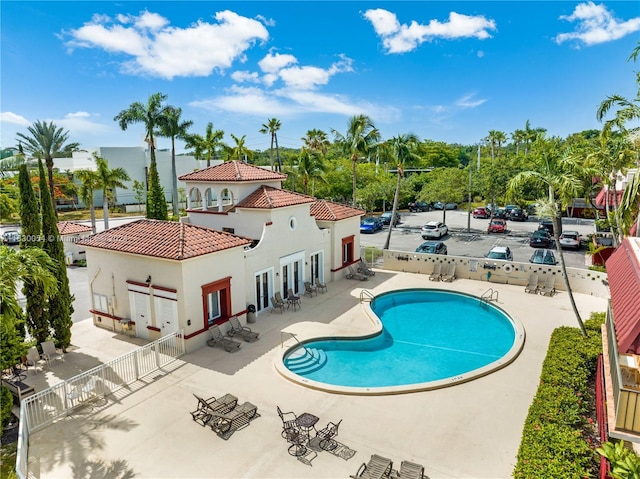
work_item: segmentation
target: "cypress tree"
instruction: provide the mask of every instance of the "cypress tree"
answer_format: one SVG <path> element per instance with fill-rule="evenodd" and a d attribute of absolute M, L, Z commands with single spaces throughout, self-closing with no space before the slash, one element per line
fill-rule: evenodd
<path fill-rule="evenodd" d="M 65 262 L 64 248 L 57 225 L 57 220 L 44 174 L 43 163 L 39 159 L 41 205 L 42 209 L 42 230 L 44 242 L 43 248 L 55 262 L 54 274 L 58 283 L 58 291 L 47 300 L 47 308 L 49 315 L 49 323 L 53 331 L 53 336 L 56 346 L 65 350 L 71 344 L 71 332 L 73 307 L 72 303 L 74 299 L 70 292 L 69 284 Z"/>
<path fill-rule="evenodd" d="M 147 197 L 147 218 L 153 219 L 164 220 L 168 220 L 168 215 L 165 197 L 163 189 L 160 183 L 156 162 L 152 160 L 149 171 L 149 189 Z"/>
<path fill-rule="evenodd" d="M 40 210 L 37 199 L 26 164 L 22 164 L 19 169 L 19 176 L 18 180 L 20 195 L 21 238 L 20 245 L 21 249 L 42 247 L 42 236 L 40 216 Z M 39 343 L 48 339 L 49 333 L 49 325 L 45 307 L 46 303 L 43 286 L 35 282 L 25 279 L 23 289 L 26 300 L 26 321 L 29 332 Z M 24 338 L 24 328 L 19 326 L 19 331 Z"/>

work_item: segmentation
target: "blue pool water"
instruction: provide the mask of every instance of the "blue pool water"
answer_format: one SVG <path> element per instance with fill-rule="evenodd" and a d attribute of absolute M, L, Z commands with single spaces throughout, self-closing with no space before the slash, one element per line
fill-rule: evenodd
<path fill-rule="evenodd" d="M 304 343 L 304 350 L 300 347 L 288 353 L 284 361 L 287 368 L 296 374 L 311 380 L 332 385 L 367 388 L 416 384 L 456 377 L 497 361 L 510 351 L 516 338 L 514 323 L 503 311 L 472 296 L 440 290 L 415 289 L 386 293 L 376 297 L 370 306 L 383 324 L 383 333 L 368 339 L 344 339 L 313 341 Z M 299 360 L 307 357 L 306 365 Z"/>

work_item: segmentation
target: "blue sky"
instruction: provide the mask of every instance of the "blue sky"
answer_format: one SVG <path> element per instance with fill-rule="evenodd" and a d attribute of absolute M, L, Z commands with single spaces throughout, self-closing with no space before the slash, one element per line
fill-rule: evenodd
<path fill-rule="evenodd" d="M 269 136 L 257 132 L 273 116 L 283 123 L 278 135 L 281 146 L 299 147 L 307 129 L 345 132 L 349 117 L 363 112 L 371 117 L 385 139 L 409 131 L 424 139 L 474 145 L 491 130 L 502 130 L 508 134 L 529 124 L 547 129 L 548 135 L 564 135 L 601 126 L 594 115 L 600 102 L 613 93 L 634 99 L 636 93 L 635 74 L 640 64 L 626 61 L 640 39 L 640 1 L 584 2 L 537 1 L 449 2 L 238 1 L 82 2 L 1 1 L 1 146 L 16 146 L 16 132 L 26 132 L 26 127 L 36 120 L 52 121 L 70 131 L 70 138 L 85 147 L 142 145 L 143 127 L 137 124 L 122 132 L 113 118 L 122 110 L 158 91 L 168 95 L 168 103 L 183 108 L 183 118 L 195 122 L 190 131 L 203 134 L 208 122 L 225 131 L 225 141 L 232 143 L 229 134 L 244 136 L 250 149 L 269 149 Z M 158 139 L 158 148 L 169 148 L 169 140 Z"/>

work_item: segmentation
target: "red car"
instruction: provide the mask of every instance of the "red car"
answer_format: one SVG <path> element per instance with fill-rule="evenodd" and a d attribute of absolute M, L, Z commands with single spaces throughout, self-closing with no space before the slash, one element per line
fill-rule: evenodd
<path fill-rule="evenodd" d="M 488 233 L 506 233 L 507 229 L 507 222 L 503 219 L 497 218 L 493 218 L 490 223 L 488 227 Z"/>
<path fill-rule="evenodd" d="M 480 218 L 485 219 L 490 217 L 490 213 L 488 209 L 484 207 L 478 207 L 473 210 L 472 215 L 475 218 Z"/>

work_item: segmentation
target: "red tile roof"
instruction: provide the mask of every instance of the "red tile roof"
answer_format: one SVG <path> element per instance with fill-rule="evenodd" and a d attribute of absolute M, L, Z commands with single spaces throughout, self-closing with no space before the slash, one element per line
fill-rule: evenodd
<path fill-rule="evenodd" d="M 619 353 L 640 353 L 640 238 L 625 238 L 622 243 L 606 262 L 613 315 Z"/>
<path fill-rule="evenodd" d="M 228 182 L 243 182 L 266 181 L 283 180 L 287 178 L 287 175 L 275 172 L 239 161 L 230 161 L 180 176 L 178 179 L 184 181 Z"/>
<path fill-rule="evenodd" d="M 318 200 L 311 206 L 311 215 L 315 217 L 316 220 L 325 221 L 336 221 L 352 217 L 365 215 L 366 211 L 342 205 L 325 200 Z"/>
<path fill-rule="evenodd" d="M 594 201 L 595 205 L 599 208 L 604 208 L 606 205 L 606 200 L 607 192 L 609 193 L 608 197 L 609 205 L 614 206 L 614 191 L 609 190 L 605 185 L 598 193 Z M 617 204 L 620 204 L 621 200 L 624 190 L 616 190 L 615 193 Z"/>
<path fill-rule="evenodd" d="M 66 221 L 61 221 L 57 223 L 57 224 L 60 235 L 73 234 L 77 234 L 89 232 L 93 232 L 92 227 L 85 225 L 77 223 Z"/>
<path fill-rule="evenodd" d="M 270 209 L 315 202 L 315 198 L 302 194 L 263 185 L 237 204 L 236 207 L 241 208 L 251 208 Z"/>
<path fill-rule="evenodd" d="M 195 257 L 232 248 L 251 244 L 251 240 L 242 237 L 200 226 L 176 222 L 143 219 L 101 232 L 81 240 L 77 244 L 85 246 L 140 255 L 176 260 L 181 260 Z"/>

